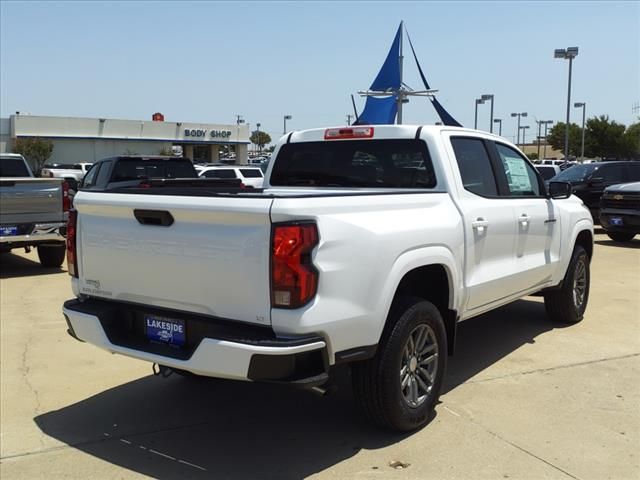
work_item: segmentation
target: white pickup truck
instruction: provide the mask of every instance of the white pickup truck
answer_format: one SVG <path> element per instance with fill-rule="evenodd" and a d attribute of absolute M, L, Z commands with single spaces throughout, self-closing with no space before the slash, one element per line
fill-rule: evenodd
<path fill-rule="evenodd" d="M 398 430 L 412 430 L 425 424 L 439 396 L 448 355 L 453 352 L 457 323 L 531 294 L 543 295 L 548 314 L 555 321 L 573 323 L 582 320 L 589 294 L 589 265 L 593 250 L 592 216 L 566 183 L 551 183 L 548 193 L 534 167 L 514 145 L 497 136 L 473 130 L 438 126 L 357 126 L 292 132 L 279 141 L 265 177 L 264 189 L 247 190 L 149 187 L 102 192 L 79 191 L 68 227 L 68 260 L 75 297 L 62 307 L 72 336 L 112 352 L 156 363 L 163 369 L 214 377 L 322 387 L 335 364 L 351 362 L 354 392 L 366 413 L 375 423 Z"/>

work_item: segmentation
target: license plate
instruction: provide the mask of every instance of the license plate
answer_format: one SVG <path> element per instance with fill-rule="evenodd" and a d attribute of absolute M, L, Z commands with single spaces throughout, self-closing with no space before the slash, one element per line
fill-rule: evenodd
<path fill-rule="evenodd" d="M 185 323 L 183 320 L 173 319 L 152 315 L 145 315 L 145 329 L 147 338 L 153 341 L 178 346 L 182 346 L 185 342 Z"/>
<path fill-rule="evenodd" d="M 610 225 L 615 226 L 621 226 L 623 225 L 623 221 L 622 217 L 610 217 L 609 221 Z"/>
<path fill-rule="evenodd" d="M 0 226 L 0 236 L 13 236 L 17 235 L 18 231 L 18 227 L 16 226 Z"/>

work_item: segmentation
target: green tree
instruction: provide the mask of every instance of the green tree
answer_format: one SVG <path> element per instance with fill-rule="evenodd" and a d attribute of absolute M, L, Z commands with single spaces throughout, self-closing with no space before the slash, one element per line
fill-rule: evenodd
<path fill-rule="evenodd" d="M 613 158 L 623 158 L 627 156 L 624 138 L 625 130 L 625 126 L 609 119 L 608 115 L 600 115 L 602 116 L 590 118 L 587 122 L 585 136 L 585 155 L 588 157 Z"/>
<path fill-rule="evenodd" d="M 538 153 L 536 152 L 532 152 L 534 153 L 528 153 L 527 156 L 530 160 L 538 160 Z"/>
<path fill-rule="evenodd" d="M 552 127 L 549 132 L 547 138 L 549 144 L 555 149 L 564 152 L 565 140 L 565 123 L 559 122 Z M 581 154 L 581 136 L 582 134 L 581 129 L 576 123 L 571 123 L 569 126 L 569 155 L 577 157 Z"/>
<path fill-rule="evenodd" d="M 250 141 L 255 144 L 261 149 L 267 144 L 271 142 L 271 136 L 265 132 L 256 130 L 252 132 L 250 137 Z"/>
<path fill-rule="evenodd" d="M 33 137 L 29 138 L 19 138 L 16 140 L 14 148 L 15 152 L 21 154 L 34 168 L 34 174 L 39 175 L 42 168 L 45 163 L 50 157 L 53 151 L 54 146 L 51 140 L 38 137 Z"/>
<path fill-rule="evenodd" d="M 625 154 L 626 157 L 636 159 L 640 159 L 640 122 L 631 125 L 627 128 L 624 134 L 623 139 Z"/>

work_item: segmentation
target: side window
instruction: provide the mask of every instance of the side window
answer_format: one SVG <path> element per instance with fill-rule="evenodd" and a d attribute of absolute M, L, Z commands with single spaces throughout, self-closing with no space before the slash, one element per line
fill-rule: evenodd
<path fill-rule="evenodd" d="M 640 163 L 630 163 L 628 166 L 629 177 L 629 181 L 635 182 L 640 181 Z"/>
<path fill-rule="evenodd" d="M 540 196 L 540 186 L 538 181 L 538 177 L 533 167 L 516 151 L 510 147 L 499 143 L 495 143 L 498 152 L 502 167 L 506 176 L 509 192 L 511 196 Z"/>
<path fill-rule="evenodd" d="M 109 180 L 111 169 L 112 161 L 104 161 L 97 176 L 96 185 L 101 187 L 106 186 Z"/>
<path fill-rule="evenodd" d="M 598 171 L 594 173 L 594 178 L 601 177 L 603 178 L 605 183 L 622 183 L 625 181 L 624 176 L 624 165 L 609 165 L 601 167 Z"/>
<path fill-rule="evenodd" d="M 88 188 L 94 186 L 95 184 L 96 177 L 101 164 L 100 163 L 96 163 L 86 174 L 83 179 L 82 184 L 82 188 Z"/>
<path fill-rule="evenodd" d="M 485 196 L 497 196 L 497 189 L 496 182 L 490 159 L 483 140 L 475 138 L 452 137 L 451 141 L 461 175 L 463 184 L 465 189 L 478 195 Z"/>

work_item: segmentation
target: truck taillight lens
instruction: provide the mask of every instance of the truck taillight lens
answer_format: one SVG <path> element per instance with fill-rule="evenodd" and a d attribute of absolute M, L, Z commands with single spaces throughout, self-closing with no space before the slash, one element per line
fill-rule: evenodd
<path fill-rule="evenodd" d="M 71 199 L 69 195 L 69 183 L 65 181 L 62 184 L 62 190 L 63 198 L 62 196 L 63 211 L 66 212 L 70 210 L 71 208 Z"/>
<path fill-rule="evenodd" d="M 298 224 L 274 225 L 272 239 L 272 284 L 271 288 L 272 306 L 278 308 L 299 308 L 308 303 L 316 294 L 318 282 L 318 273 L 311 261 L 311 254 L 319 240 L 316 224 L 310 223 L 306 224 Z"/>
<path fill-rule="evenodd" d="M 76 237 L 77 215 L 77 211 L 73 209 L 68 212 L 66 244 L 66 253 L 68 273 L 72 276 L 78 277 L 77 255 L 76 246 Z"/>

